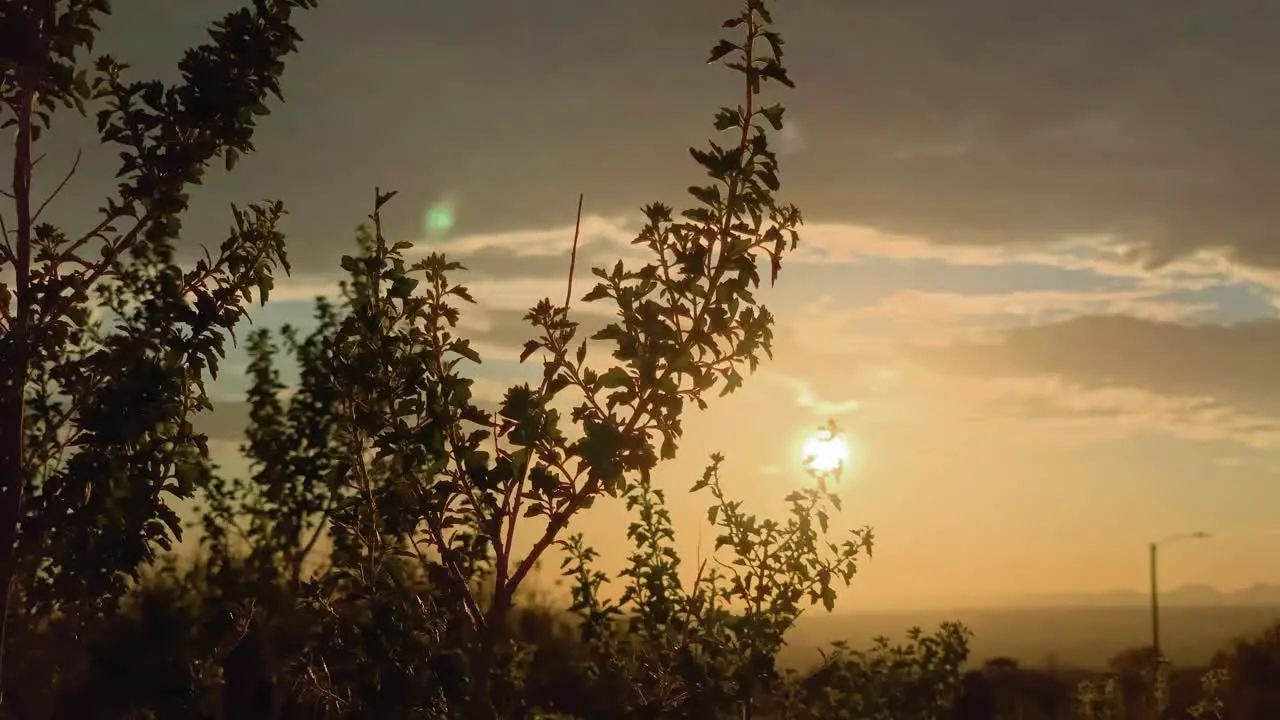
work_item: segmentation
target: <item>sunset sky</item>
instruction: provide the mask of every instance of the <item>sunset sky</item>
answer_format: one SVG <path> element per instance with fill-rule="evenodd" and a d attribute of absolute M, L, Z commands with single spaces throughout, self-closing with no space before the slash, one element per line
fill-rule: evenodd
<path fill-rule="evenodd" d="M 705 504 L 683 492 L 714 450 L 728 455 L 726 485 L 764 514 L 800 481 L 799 448 L 809 431 L 834 416 L 860 450 L 860 467 L 846 478 L 844 522 L 875 526 L 879 543 L 840 608 L 933 606 L 1025 595 L 1143 588 L 1148 540 L 1201 528 L 1222 538 L 1172 547 L 1161 557 L 1166 584 L 1205 582 L 1228 588 L 1275 580 L 1280 524 L 1280 241 L 1280 3 L 1263 1 L 785 0 L 775 10 L 798 90 L 783 95 L 792 125 L 780 139 L 783 195 L 806 213 L 801 247 L 765 299 L 778 318 L 776 356 L 738 394 L 689 419 L 680 459 L 662 467 L 687 557 L 693 558 Z M 738 102 L 737 76 L 702 62 L 734 0 L 327 0 L 299 21 L 306 42 L 285 76 L 286 105 L 274 109 L 255 138 L 260 151 L 197 190 L 184 247 L 219 243 L 230 223 L 229 202 L 285 200 L 294 273 L 253 317 L 258 324 L 307 323 L 314 294 L 335 292 L 339 261 L 370 208 L 375 185 L 401 193 L 386 210 L 392 239 L 417 241 L 415 252 L 445 249 L 472 269 L 465 279 L 481 303 L 466 319 L 486 359 L 479 387 L 491 399 L 518 373 L 518 347 L 530 336 L 518 318 L 536 299 L 562 296 L 577 195 L 586 193 L 580 269 L 628 254 L 642 204 L 659 200 L 681 207 L 700 174 L 685 148 L 705 142 L 717 107 Z M 147 73 L 169 77 L 182 49 L 201 40 L 204 25 L 239 3 L 232 0 L 125 0 L 100 44 Z M 62 134 L 47 163 L 65 165 L 80 142 L 88 154 L 61 207 L 59 223 L 78 228 L 113 185 L 113 153 L 92 149 L 92 132 Z M 243 355 L 235 354 L 217 385 L 219 416 L 206 420 L 220 462 L 230 467 L 243 423 Z M 624 548 L 620 504 L 604 503 L 580 523 L 614 570 Z M 449 207 L 457 223 L 447 232 L 428 232 L 426 214 L 432 208 Z"/>

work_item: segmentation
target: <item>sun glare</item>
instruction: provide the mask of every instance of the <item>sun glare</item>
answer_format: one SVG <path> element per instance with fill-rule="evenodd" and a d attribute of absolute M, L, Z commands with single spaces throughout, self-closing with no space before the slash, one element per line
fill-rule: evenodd
<path fill-rule="evenodd" d="M 806 469 L 822 474 L 840 471 L 849 465 L 850 457 L 850 448 L 848 442 L 830 428 L 824 428 L 805 442 L 803 446 L 803 462 Z"/>

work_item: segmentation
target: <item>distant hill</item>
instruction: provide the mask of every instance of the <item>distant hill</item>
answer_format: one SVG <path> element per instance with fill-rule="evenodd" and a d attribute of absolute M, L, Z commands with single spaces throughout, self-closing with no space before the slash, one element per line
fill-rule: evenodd
<path fill-rule="evenodd" d="M 782 662 L 792 666 L 808 665 L 818 659 L 817 649 L 841 638 L 849 641 L 856 647 L 864 646 L 879 634 L 900 641 L 911 626 L 920 626 L 927 632 L 948 620 L 960 620 L 974 632 L 971 659 L 977 665 L 995 657 L 1009 657 L 1027 665 L 1054 665 L 1101 669 L 1111 657 L 1126 649 L 1151 645 L 1149 598 L 1139 593 L 1109 593 L 1098 595 L 1066 596 L 1039 599 L 1039 606 L 1028 600 L 998 608 L 980 608 L 925 612 L 875 612 L 828 615 L 818 612 L 805 614 L 791 635 Z M 1163 650 L 1175 665 L 1196 666 L 1206 664 L 1216 652 L 1237 639 L 1254 635 L 1280 621 L 1280 587 L 1262 585 L 1236 592 L 1220 592 L 1208 587 L 1190 586 L 1162 594 L 1161 629 Z"/>
<path fill-rule="evenodd" d="M 1280 606 L 1280 585 L 1258 583 L 1249 587 L 1230 591 L 1225 591 L 1206 584 L 1189 584 L 1160 592 L 1160 604 L 1166 606 L 1225 606 L 1234 607 L 1257 606 Z M 1136 591 L 1113 591 L 1104 593 L 1084 594 L 1029 596 L 1014 599 L 999 605 L 1007 607 L 1086 607 L 1148 605 L 1150 601 L 1150 594 Z"/>

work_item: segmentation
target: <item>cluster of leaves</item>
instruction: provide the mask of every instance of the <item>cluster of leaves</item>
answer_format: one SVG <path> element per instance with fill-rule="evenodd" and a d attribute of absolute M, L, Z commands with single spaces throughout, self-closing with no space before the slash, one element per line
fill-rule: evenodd
<path fill-rule="evenodd" d="M 303 339 L 295 328 L 287 325 L 279 332 L 285 349 L 296 361 L 300 379 L 287 401 L 281 396 L 284 389 L 275 359 L 281 348 L 269 329 L 257 329 L 247 337 L 248 373 L 252 383 L 248 392 L 249 424 L 242 453 L 250 462 L 251 476 L 230 478 L 215 472 L 203 487 L 202 538 L 214 560 L 225 562 L 247 551 L 247 562 L 267 579 L 278 570 L 284 570 L 288 583 L 296 586 L 303 577 L 306 565 L 323 533 L 328 517 L 339 501 L 339 494 L 328 482 L 337 458 L 334 451 L 336 387 L 326 371 L 332 349 L 329 342 L 338 324 L 337 310 L 327 300 L 319 299 L 315 309 L 315 329 Z"/>
<path fill-rule="evenodd" d="M 782 672 L 775 664 L 788 632 L 807 606 L 819 603 L 832 610 L 837 584 L 851 582 L 860 552 L 870 552 L 872 533 L 863 527 L 841 542 L 827 540 L 830 507 L 839 508 L 839 497 L 825 490 L 839 470 L 813 471 L 815 485 L 788 495 L 789 516 L 784 523 L 742 512 L 741 503 L 727 498 L 718 479 L 723 458 L 717 454 L 692 491 L 709 491 L 714 501 L 707 511 L 708 521 L 719 531 L 713 555 L 701 564 L 691 587 L 685 591 L 678 576 L 679 558 L 674 546 L 675 536 L 663 491 L 652 486 L 646 473 L 629 491 L 626 505 L 638 516 L 627 531 L 636 548 L 621 575 L 627 583 L 617 602 L 603 600 L 607 576 L 591 567 L 596 555 L 577 534 L 565 540 L 564 574 L 574 580 L 572 610 L 580 614 L 582 639 L 591 652 L 591 675 L 617 690 L 604 702 L 620 717 L 750 717 L 762 711 L 788 717 L 929 718 L 948 707 L 958 688 L 960 668 L 967 656 L 967 636 L 963 628 L 948 626 L 934 639 L 912 630 L 911 645 L 890 648 L 884 640 L 868 653 L 854 653 L 841 644 L 816 673 L 805 676 Z M 567 708 L 580 716 L 598 716 L 606 707 Z"/>
<path fill-rule="evenodd" d="M 856 720 L 931 720 L 947 717 L 959 695 L 962 668 L 968 659 L 969 630 L 956 623 L 945 623 L 934 634 L 926 635 L 919 627 L 908 630 L 906 643 L 892 644 L 888 638 L 878 636 L 868 650 L 853 650 L 844 642 L 835 642 L 833 652 L 825 653 L 818 669 L 794 683 L 784 700 L 785 717 L 810 720 L 825 718 Z"/>
<path fill-rule="evenodd" d="M 1077 688 L 1076 699 L 1079 716 L 1087 720 L 1136 720 L 1147 717 L 1163 718 L 1169 715 L 1171 703 L 1171 665 L 1149 648 L 1142 648 L 1121 653 L 1110 661 L 1110 672 L 1101 679 L 1082 681 Z M 1232 688 L 1230 663 L 1233 659 L 1239 665 L 1257 668 L 1258 664 L 1241 662 L 1254 647 L 1267 647 L 1275 639 L 1264 636 L 1258 643 L 1240 643 L 1232 655 L 1219 654 L 1211 668 L 1200 677 L 1200 696 L 1186 711 L 1190 717 L 1223 720 L 1227 706 L 1226 696 Z M 1261 717 L 1268 713 L 1257 713 L 1246 698 L 1236 698 L 1235 707 L 1246 717 Z"/>
<path fill-rule="evenodd" d="M 284 62 L 301 40 L 291 24 L 294 11 L 313 7 L 316 0 L 259 0 L 213 24 L 208 42 L 188 51 L 179 64 L 179 82 L 129 80 L 128 66 L 105 54 L 87 62 L 101 18 L 111 12 L 108 0 L 5 0 L 0 3 L 0 126 L 13 132 L 11 214 L 0 214 L 0 453 L 0 629 L 18 613 L 49 617 L 99 612 L 182 534 L 171 500 L 192 497 L 209 473 L 205 438 L 193 430 L 191 415 L 210 406 L 203 382 L 216 374 L 227 337 L 255 298 L 265 302 L 276 270 L 289 268 L 278 223 L 285 210 L 276 202 L 233 209 L 234 225 L 216 254 L 183 264 L 174 252 L 191 185 L 199 185 L 210 163 L 221 157 L 229 169 L 239 154 L 251 151 L 256 117 L 266 114 L 269 96 L 279 97 Z M 118 188 L 99 211 L 100 221 L 84 232 L 64 230 L 43 219 L 52 197 L 40 199 L 32 191 L 38 144 L 60 110 L 84 112 L 95 106 L 100 142 L 119 147 Z M 52 193 L 55 197 L 76 173 L 74 165 Z"/>

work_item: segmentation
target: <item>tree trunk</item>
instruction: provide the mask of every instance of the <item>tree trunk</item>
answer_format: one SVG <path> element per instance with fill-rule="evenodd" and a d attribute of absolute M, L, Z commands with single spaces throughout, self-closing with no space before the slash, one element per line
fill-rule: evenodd
<path fill-rule="evenodd" d="M 13 580 L 18 561 L 17 552 L 18 526 L 21 519 L 27 479 L 25 436 L 25 390 L 29 375 L 29 325 L 31 318 L 30 272 L 32 235 L 31 196 L 33 117 L 38 76 L 29 64 L 19 74 L 17 113 L 17 136 L 15 141 L 12 186 L 17 223 L 13 246 L 17 306 L 6 339 L 5 375 L 0 380 L 2 396 L 0 403 L 0 546 L 0 704 L 2 704 L 5 673 L 4 657 L 7 643 L 7 629 L 10 619 Z M 40 25 L 37 21 L 33 34 L 39 43 Z"/>

